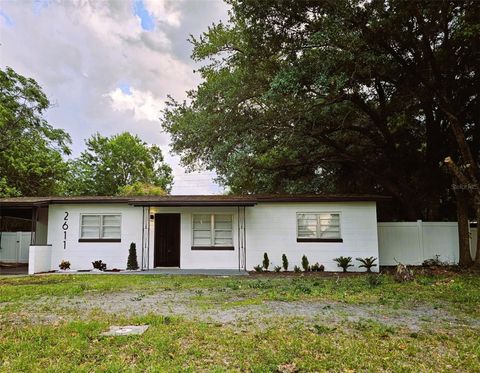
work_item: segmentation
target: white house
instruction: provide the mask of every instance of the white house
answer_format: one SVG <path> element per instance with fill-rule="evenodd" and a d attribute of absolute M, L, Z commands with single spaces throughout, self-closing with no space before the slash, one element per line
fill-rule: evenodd
<path fill-rule="evenodd" d="M 131 242 L 136 243 L 138 263 L 143 270 L 161 267 L 173 267 L 185 269 L 224 269 L 251 270 L 262 262 L 264 252 L 268 253 L 272 266 L 281 265 L 282 254 L 286 254 L 292 270 L 295 265 L 301 266 L 301 256 L 306 255 L 310 263 L 324 264 L 326 271 L 337 271 L 338 267 L 333 260 L 337 256 L 366 257 L 378 257 L 376 202 L 384 197 L 369 195 L 259 195 L 237 196 L 211 195 L 207 196 L 92 197 L 24 197 L 0 199 L 0 215 L 30 217 L 32 222 L 32 240 L 30 248 L 29 273 L 35 273 L 56 270 L 61 260 L 68 260 L 74 270 L 91 269 L 93 260 L 102 260 L 110 268 L 125 269 Z M 359 270 L 354 260 L 352 270 Z"/>

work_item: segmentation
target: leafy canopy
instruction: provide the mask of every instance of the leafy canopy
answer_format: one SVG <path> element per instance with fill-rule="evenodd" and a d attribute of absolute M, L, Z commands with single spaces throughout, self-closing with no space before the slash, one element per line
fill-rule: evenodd
<path fill-rule="evenodd" d="M 65 131 L 53 128 L 43 117 L 44 111 L 50 107 L 50 103 L 43 91 L 35 80 L 21 76 L 8 66 L 5 70 L 0 69 L 0 197 L 27 195 L 52 195 L 62 193 L 62 182 L 67 172 L 68 168 L 62 156 L 70 154 L 70 137 Z"/>
<path fill-rule="evenodd" d="M 480 3 L 475 1 L 436 1 L 410 2 L 398 0 L 338 0 L 281 2 L 277 1 L 231 0 L 231 17 L 228 24 L 220 23 L 211 27 L 199 38 L 192 38 L 194 60 L 204 63 L 200 73 L 204 82 L 188 93 L 190 102 L 169 101 L 162 125 L 172 136 L 173 147 L 187 167 L 215 169 L 220 181 L 236 193 L 267 192 L 374 192 L 392 195 L 395 201 L 394 217 L 412 219 L 424 218 L 437 219 L 451 215 L 451 178 L 439 164 L 449 155 L 464 161 L 457 136 L 452 133 L 451 113 L 457 116 L 460 132 L 464 131 L 467 144 L 478 159 L 480 148 L 480 131 L 475 108 L 479 107 L 478 46 Z"/>
<path fill-rule="evenodd" d="M 137 136 L 126 132 L 110 137 L 104 137 L 97 133 L 86 141 L 86 150 L 82 152 L 79 158 L 72 163 L 72 179 L 69 186 L 70 194 L 85 195 L 107 195 L 145 193 L 151 192 L 157 195 L 170 191 L 173 182 L 172 169 L 165 162 L 160 148 L 155 145 L 150 146 Z"/>

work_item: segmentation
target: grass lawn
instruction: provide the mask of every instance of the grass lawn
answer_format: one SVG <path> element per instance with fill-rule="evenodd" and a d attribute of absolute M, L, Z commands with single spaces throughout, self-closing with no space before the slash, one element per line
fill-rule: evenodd
<path fill-rule="evenodd" d="M 56 372 L 95 371 L 117 372 L 122 371 L 215 371 L 277 371 L 284 372 L 307 371 L 467 371 L 480 372 L 480 275 L 470 273 L 458 274 L 449 272 L 441 275 L 418 275 L 413 283 L 397 284 L 389 275 L 382 275 L 382 284 L 375 286 L 370 285 L 367 276 L 336 277 L 294 276 L 207 277 L 147 275 L 52 275 L 29 277 L 0 277 L 0 371 L 11 372 L 52 371 Z M 142 336 L 103 337 L 99 335 L 113 325 L 128 325 L 148 324 L 149 328 Z"/>

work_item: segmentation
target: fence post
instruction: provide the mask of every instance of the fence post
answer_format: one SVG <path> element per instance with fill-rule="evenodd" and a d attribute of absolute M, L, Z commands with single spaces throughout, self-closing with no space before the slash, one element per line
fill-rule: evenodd
<path fill-rule="evenodd" d="M 423 224 L 422 220 L 417 220 L 418 239 L 419 245 L 419 249 L 420 247 L 422 257 L 421 262 L 422 262 L 422 264 L 425 259 L 425 255 L 423 237 Z"/>

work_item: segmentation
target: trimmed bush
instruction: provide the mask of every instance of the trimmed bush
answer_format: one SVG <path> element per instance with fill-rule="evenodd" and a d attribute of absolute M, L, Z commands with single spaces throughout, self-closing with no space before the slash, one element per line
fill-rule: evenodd
<path fill-rule="evenodd" d="M 310 270 L 309 263 L 309 262 L 306 256 L 304 254 L 302 257 L 302 267 L 305 272 L 309 271 Z"/>
<path fill-rule="evenodd" d="M 289 270 L 288 269 L 289 264 L 286 254 L 283 254 L 282 257 L 282 266 L 284 270 L 285 271 Z"/>
<path fill-rule="evenodd" d="M 268 268 L 270 264 L 270 261 L 266 252 L 264 254 L 263 264 L 262 262 L 263 268 L 266 271 L 268 271 Z"/>
<path fill-rule="evenodd" d="M 70 269 L 70 265 L 72 264 L 68 261 L 64 260 L 63 259 L 59 265 L 59 267 L 61 270 L 65 270 Z"/>
<path fill-rule="evenodd" d="M 130 245 L 129 252 L 129 254 L 127 262 L 127 270 L 138 270 L 139 268 L 137 259 L 136 244 L 132 242 Z"/>

